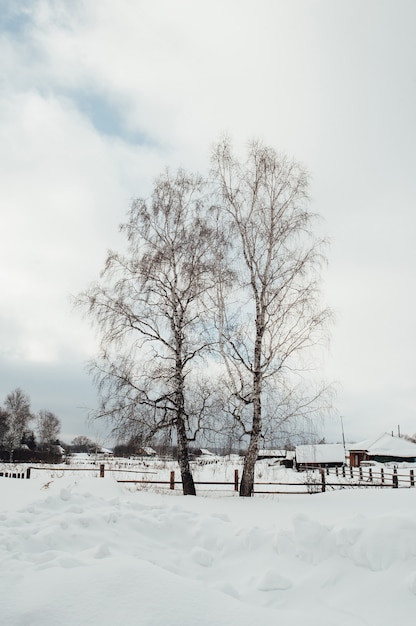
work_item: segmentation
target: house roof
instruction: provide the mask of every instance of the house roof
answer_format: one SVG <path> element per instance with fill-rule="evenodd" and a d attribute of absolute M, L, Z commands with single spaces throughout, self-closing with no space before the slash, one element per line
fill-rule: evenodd
<path fill-rule="evenodd" d="M 260 449 L 258 453 L 258 456 L 270 456 L 277 457 L 286 458 L 286 450 L 270 449 Z"/>
<path fill-rule="evenodd" d="M 334 462 L 345 463 L 345 452 L 342 444 L 316 444 L 314 445 L 300 445 L 296 446 L 296 463 L 329 463 Z"/>
<path fill-rule="evenodd" d="M 146 455 L 151 456 L 157 455 L 157 453 L 153 448 L 149 446 L 146 446 L 141 448 Z"/>
<path fill-rule="evenodd" d="M 200 447 L 200 451 L 202 455 L 211 456 L 215 456 L 212 452 L 207 449 L 201 448 Z"/>
<path fill-rule="evenodd" d="M 350 452 L 359 451 L 364 451 L 373 456 L 386 456 L 406 458 L 416 458 L 416 444 L 400 437 L 395 437 L 388 433 L 384 433 L 374 440 L 368 439 L 349 446 Z"/>

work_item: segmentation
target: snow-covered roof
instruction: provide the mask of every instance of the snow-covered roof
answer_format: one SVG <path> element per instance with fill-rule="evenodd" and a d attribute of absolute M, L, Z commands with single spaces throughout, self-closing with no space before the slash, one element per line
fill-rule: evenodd
<path fill-rule="evenodd" d="M 205 449 L 201 448 L 200 450 L 202 455 L 213 456 L 215 456 L 212 452 L 207 449 Z"/>
<path fill-rule="evenodd" d="M 349 444 L 349 451 L 366 451 L 369 455 L 376 456 L 387 456 L 407 458 L 416 458 L 416 444 L 400 437 L 395 437 L 388 433 L 384 433 L 375 439 L 362 441 L 356 444 Z"/>
<path fill-rule="evenodd" d="M 148 446 L 147 447 L 143 447 L 142 450 L 145 454 L 149 456 L 153 456 L 157 455 L 157 453 L 152 447 Z"/>
<path fill-rule="evenodd" d="M 334 462 L 345 463 L 345 452 L 342 444 L 316 444 L 314 445 L 300 445 L 296 446 L 296 459 L 297 463 L 329 463 Z"/>
<path fill-rule="evenodd" d="M 270 449 L 260 449 L 258 453 L 258 457 L 264 456 L 277 457 L 286 458 L 286 450 Z"/>

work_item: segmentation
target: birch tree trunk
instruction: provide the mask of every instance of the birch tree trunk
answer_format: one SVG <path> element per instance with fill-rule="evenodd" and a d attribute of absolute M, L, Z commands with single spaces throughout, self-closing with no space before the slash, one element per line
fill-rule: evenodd
<path fill-rule="evenodd" d="M 304 170 L 296 163 L 257 142 L 250 143 L 247 159 L 243 161 L 234 157 L 229 140 L 225 139 L 215 147 L 212 157 L 212 174 L 217 186 L 218 201 L 233 249 L 230 261 L 235 279 L 231 289 L 218 288 L 219 341 L 228 377 L 228 382 L 233 400 L 233 416 L 249 440 L 245 459 L 240 491 L 240 496 L 251 496 L 253 492 L 255 465 L 263 432 L 262 399 L 267 391 L 269 399 L 274 390 L 274 402 L 279 406 L 279 390 L 290 383 L 291 373 L 299 371 L 299 356 L 319 340 L 330 316 L 329 310 L 320 308 L 318 281 L 320 265 L 324 259 L 322 252 L 323 240 L 314 236 L 312 229 L 313 216 L 307 205 L 308 178 Z"/>
<path fill-rule="evenodd" d="M 202 368 L 201 358 L 209 348 L 211 340 L 206 330 L 210 313 L 207 296 L 214 283 L 213 250 L 218 248 L 219 242 L 214 242 L 215 231 L 210 224 L 210 208 L 206 185 L 201 177 L 179 170 L 175 176 L 165 173 L 157 180 L 150 200 L 138 199 L 133 202 L 126 222 L 120 229 L 128 236 L 128 254 L 109 252 L 100 280 L 79 296 L 78 303 L 84 307 L 101 336 L 101 350 L 91 367 L 100 392 L 100 406 L 94 416 L 110 419 L 115 435 L 130 437 L 140 433 L 141 440 L 150 442 L 160 431 L 175 432 L 177 437 L 178 455 L 184 494 L 196 495 L 189 460 L 189 442 L 194 440 L 205 419 L 203 409 L 188 401 L 192 391 L 189 374 Z"/>

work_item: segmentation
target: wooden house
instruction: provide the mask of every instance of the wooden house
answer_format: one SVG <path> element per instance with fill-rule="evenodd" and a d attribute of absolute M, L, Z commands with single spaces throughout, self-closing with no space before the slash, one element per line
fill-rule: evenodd
<path fill-rule="evenodd" d="M 258 454 L 258 459 L 266 459 L 281 460 L 286 458 L 286 450 L 272 449 L 259 449 Z"/>
<path fill-rule="evenodd" d="M 295 462 L 296 468 L 300 471 L 308 469 L 334 467 L 342 467 L 345 463 L 345 451 L 342 444 L 311 444 L 309 445 L 300 445 L 296 446 L 295 455 Z"/>
<path fill-rule="evenodd" d="M 143 446 L 145 447 L 140 447 L 137 452 L 137 456 L 150 457 L 157 457 L 157 453 L 152 447 L 148 446 Z"/>
<path fill-rule="evenodd" d="M 364 462 L 368 462 L 372 461 L 381 463 L 396 462 L 405 462 L 416 463 L 416 444 L 408 440 L 401 437 L 396 437 L 384 432 L 383 434 L 373 440 L 367 440 L 354 444 L 349 445 L 349 451 L 350 465 L 353 467 L 358 467 Z"/>
<path fill-rule="evenodd" d="M 293 467 L 295 453 L 293 451 L 274 449 L 260 449 L 258 453 L 258 460 L 270 460 L 272 464 L 281 465 L 289 468 Z"/>

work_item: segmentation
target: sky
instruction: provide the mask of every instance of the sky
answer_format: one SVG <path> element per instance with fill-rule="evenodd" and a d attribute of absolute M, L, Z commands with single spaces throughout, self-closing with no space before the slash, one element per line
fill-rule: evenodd
<path fill-rule="evenodd" d="M 321 215 L 323 228 L 331 242 L 323 283 L 323 296 L 336 315 L 329 348 L 322 361 L 323 375 L 337 386 L 334 416 L 321 427 L 328 441 L 340 441 L 342 420 L 347 440 L 363 439 L 387 431 L 416 433 L 416 298 L 414 290 L 415 264 L 416 146 L 416 6 L 413 0 L 210 0 L 151 0 L 88 0 L 0 0 L 0 402 L 18 385 L 31 396 L 32 410 L 49 409 L 61 417 L 63 438 L 68 440 L 80 433 L 106 440 L 100 425 L 86 423 L 87 409 L 95 407 L 97 395 L 84 365 L 96 352 L 95 332 L 73 307 L 70 299 L 98 277 L 108 249 L 121 249 L 124 243 L 118 229 L 133 198 L 149 196 L 154 179 L 166 166 L 207 172 L 211 146 L 226 132 L 241 150 L 254 137 L 300 161 L 311 174 L 311 209 Z"/>

